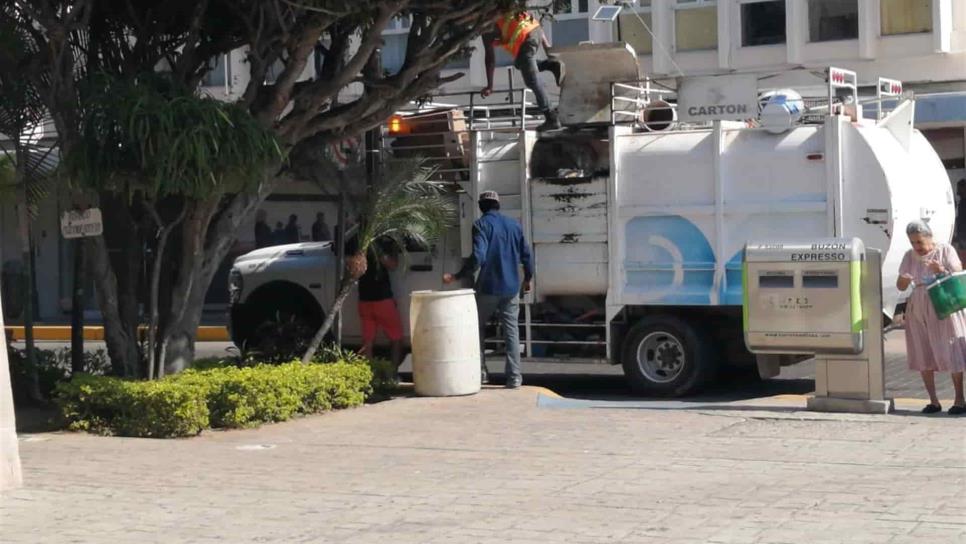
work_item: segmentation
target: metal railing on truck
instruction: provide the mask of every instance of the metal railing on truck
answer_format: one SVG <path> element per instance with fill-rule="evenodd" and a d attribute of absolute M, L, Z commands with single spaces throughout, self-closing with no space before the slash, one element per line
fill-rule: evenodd
<path fill-rule="evenodd" d="M 382 152 L 384 157 L 419 158 L 435 170 L 433 179 L 442 183 L 469 182 L 472 157 L 470 133 L 475 130 L 487 130 L 517 132 L 533 128 L 542 121 L 533 102 L 531 90 L 525 88 L 495 90 L 487 99 L 481 98 L 478 92 L 458 92 L 433 94 L 399 109 L 384 127 Z"/>
<path fill-rule="evenodd" d="M 862 106 L 864 118 L 878 121 L 888 115 L 899 103 L 903 94 L 902 81 L 879 76 L 874 84 L 859 85 L 856 72 L 833 67 L 820 72 L 809 71 L 812 75 L 825 78 L 825 96 L 802 96 L 804 108 L 798 124 L 821 124 L 830 110 L 840 112 L 856 104 Z M 610 83 L 611 125 L 631 125 L 643 131 L 707 129 L 711 123 L 684 122 L 678 119 L 677 89 L 661 80 L 646 78 L 639 80 Z M 762 93 L 781 90 L 781 88 L 760 88 L 759 93 L 759 112 L 766 98 Z M 860 87 L 869 88 L 875 86 L 875 95 L 860 96 Z M 747 120 L 749 128 L 757 128 L 757 117 Z"/>

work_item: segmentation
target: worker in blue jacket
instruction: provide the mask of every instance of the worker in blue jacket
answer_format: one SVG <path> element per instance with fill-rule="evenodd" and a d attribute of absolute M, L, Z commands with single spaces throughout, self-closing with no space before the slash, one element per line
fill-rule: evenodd
<path fill-rule="evenodd" d="M 501 214 L 499 196 L 495 191 L 486 191 L 480 194 L 478 206 L 483 215 L 473 225 L 473 252 L 457 274 L 444 274 L 443 282 L 447 284 L 470 276 L 479 269 L 475 287 L 480 331 L 481 351 L 481 370 L 483 383 L 488 383 L 488 373 L 485 361 L 484 341 L 486 324 L 494 312 L 498 312 L 503 328 L 506 351 L 506 388 L 516 388 L 522 385 L 518 327 L 519 305 L 518 298 L 521 291 L 528 292 L 531 288 L 533 271 L 531 254 L 519 222 Z M 521 283 L 519 269 L 522 264 L 524 275 Z"/>

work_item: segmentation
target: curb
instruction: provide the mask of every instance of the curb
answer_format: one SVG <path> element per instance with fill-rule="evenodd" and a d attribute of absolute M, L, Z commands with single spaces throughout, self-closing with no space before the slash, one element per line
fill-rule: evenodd
<path fill-rule="evenodd" d="M 69 342 L 71 338 L 71 326 L 47 326 L 39 325 L 33 327 L 35 341 L 54 341 Z M 196 341 L 207 342 L 224 342 L 231 341 L 226 326 L 202 326 L 197 329 Z M 104 340 L 104 326 L 84 326 L 83 340 L 100 341 Z M 9 338 L 13 341 L 23 341 L 25 337 L 24 326 L 5 326 Z M 146 331 L 146 327 L 141 327 L 141 332 Z"/>

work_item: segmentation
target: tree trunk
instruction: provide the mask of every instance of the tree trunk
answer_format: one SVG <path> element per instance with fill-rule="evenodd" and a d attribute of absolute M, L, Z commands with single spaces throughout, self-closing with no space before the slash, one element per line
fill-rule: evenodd
<path fill-rule="evenodd" d="M 281 178 L 273 178 L 261 185 L 257 193 L 232 195 L 225 206 L 222 198 L 185 202 L 189 208 L 180 230 L 180 262 L 176 265 L 177 275 L 172 287 L 173 297 L 165 315 L 161 345 L 164 372 L 180 372 L 193 361 L 197 328 L 201 321 L 204 301 L 213 277 L 235 243 L 237 229 L 254 214 L 257 208 L 272 191 Z"/>
<path fill-rule="evenodd" d="M 145 205 L 160 231 L 156 247 L 152 269 L 149 298 L 149 316 L 147 354 L 148 358 L 147 373 L 148 379 L 153 379 L 156 371 L 158 349 L 157 342 L 159 334 L 159 296 L 161 275 L 163 264 L 163 258 L 169 236 L 171 232 L 185 217 L 188 208 L 184 207 L 178 217 L 169 224 L 164 225 L 160 215 L 152 203 L 146 203 Z M 158 377 L 163 376 L 164 368 L 157 368 Z"/>
<path fill-rule="evenodd" d="M 335 317 L 340 311 L 353 286 L 359 281 L 348 274 L 346 275 L 339 293 L 335 299 L 332 306 L 323 323 L 312 339 L 301 361 L 304 365 L 311 362 L 312 358 L 318 350 L 322 342 L 334 323 Z"/>
<path fill-rule="evenodd" d="M 126 377 L 144 377 L 145 369 L 142 365 L 139 330 L 141 322 L 140 299 L 139 295 L 142 291 L 141 268 L 143 261 L 143 246 L 138 227 L 129 207 L 125 203 L 118 213 L 119 224 L 115 223 L 118 227 L 123 228 L 119 256 L 120 262 L 111 263 L 116 266 L 118 286 L 118 301 L 121 320 L 127 335 L 133 341 L 133 357 L 125 360 Z"/>
<path fill-rule="evenodd" d="M 120 376 L 127 375 L 127 361 L 136 361 L 138 357 L 137 340 L 122 321 L 119 302 L 117 279 L 111 264 L 106 242 L 102 235 L 87 239 L 86 261 L 96 289 L 96 293 L 105 329 L 105 340 L 113 374 Z"/>
<path fill-rule="evenodd" d="M 173 316 L 164 329 L 162 337 L 160 359 L 163 363 L 158 371 L 162 374 L 167 373 L 177 373 L 191 365 L 194 359 L 197 329 L 201 321 L 204 299 L 207 291 L 206 287 L 200 287 L 202 283 L 206 286 L 210 283 L 210 277 L 208 282 L 197 281 L 197 285 L 191 288 L 191 292 L 185 295 L 182 304 L 183 310 L 178 314 Z"/>

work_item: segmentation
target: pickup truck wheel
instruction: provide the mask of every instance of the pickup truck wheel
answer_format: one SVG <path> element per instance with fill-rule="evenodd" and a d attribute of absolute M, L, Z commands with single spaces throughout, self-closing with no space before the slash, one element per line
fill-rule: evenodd
<path fill-rule="evenodd" d="M 255 327 L 246 347 L 262 362 L 287 362 L 301 357 L 320 324 L 306 316 L 298 313 L 279 311 L 273 316 L 264 319 Z"/>
<path fill-rule="evenodd" d="M 695 392 L 713 377 L 716 367 L 711 341 L 708 336 L 685 321 L 673 316 L 647 316 L 639 321 L 629 332 L 625 339 L 622 351 L 622 362 L 625 374 L 633 390 L 641 395 L 677 397 Z"/>

